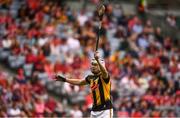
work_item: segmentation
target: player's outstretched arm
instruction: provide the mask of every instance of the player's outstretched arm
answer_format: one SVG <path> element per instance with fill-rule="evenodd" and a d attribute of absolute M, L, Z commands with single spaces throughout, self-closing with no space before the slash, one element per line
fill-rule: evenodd
<path fill-rule="evenodd" d="M 108 73 L 105 67 L 106 66 L 103 66 L 99 59 L 99 52 L 97 50 L 94 54 L 94 57 L 98 64 L 103 77 L 103 78 L 107 79 L 105 78 L 108 78 Z"/>
<path fill-rule="evenodd" d="M 56 81 L 66 82 L 74 85 L 80 85 L 78 86 L 85 85 L 87 84 L 86 80 L 74 79 L 69 79 L 65 77 L 61 76 L 63 75 L 57 74 L 55 76 Z"/>

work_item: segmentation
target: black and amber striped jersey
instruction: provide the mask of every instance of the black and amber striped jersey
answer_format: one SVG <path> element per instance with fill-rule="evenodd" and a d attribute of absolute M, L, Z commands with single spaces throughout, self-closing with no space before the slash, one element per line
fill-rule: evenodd
<path fill-rule="evenodd" d="M 90 86 L 91 90 L 93 99 L 93 106 L 92 110 L 95 111 L 108 109 L 112 108 L 111 97 L 111 88 L 110 77 L 109 75 L 107 79 L 102 78 L 102 77 L 100 74 L 99 76 L 93 75 L 89 75 L 86 77 L 86 81 Z"/>

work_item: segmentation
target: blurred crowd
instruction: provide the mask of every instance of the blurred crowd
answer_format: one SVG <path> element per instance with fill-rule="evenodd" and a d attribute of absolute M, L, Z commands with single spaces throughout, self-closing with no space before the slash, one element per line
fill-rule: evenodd
<path fill-rule="evenodd" d="M 0 109 L 0 116 L 52 116 L 66 116 L 79 117 L 88 116 L 92 104 L 92 100 L 90 96 L 88 87 L 84 87 L 72 86 L 68 84 L 59 83 L 54 81 L 53 83 L 61 87 L 59 91 L 52 89 L 50 93 L 57 92 L 61 94 L 56 99 L 49 94 L 46 85 L 54 80 L 52 80 L 54 73 L 61 73 L 69 77 L 83 79 L 89 72 L 90 61 L 93 56 L 98 28 L 98 19 L 96 11 L 89 11 L 85 8 L 78 11 L 72 10 L 73 6 L 62 6 L 59 2 L 55 2 L 40 0 L 6 0 L 0 4 L 0 62 L 18 74 L 10 78 L 7 73 L 2 72 L 0 76 L 0 100 L 1 104 Z M 106 14 L 103 19 L 102 24 L 102 28 L 100 32 L 100 38 L 99 51 L 106 62 L 106 66 L 111 76 L 112 88 L 112 97 L 114 104 L 115 116 L 120 117 L 175 117 L 180 116 L 180 96 L 179 86 L 180 72 L 180 52 L 178 40 L 171 37 L 162 35 L 162 29 L 159 27 L 154 27 L 150 19 L 144 20 L 139 19 L 137 15 L 124 15 L 121 5 L 106 5 Z M 81 105 L 76 101 L 81 101 Z"/>
<path fill-rule="evenodd" d="M 0 76 L 0 105 L 1 103 L 0 110 L 0 117 L 44 117 L 42 116 L 50 117 L 54 117 L 63 116 L 65 115 L 62 104 L 61 102 L 54 99 L 53 97 L 49 96 L 47 92 L 42 84 L 40 84 L 38 80 L 34 78 L 33 77 L 31 81 L 22 80 L 18 80 L 17 77 L 9 75 L 7 72 L 1 71 Z"/>

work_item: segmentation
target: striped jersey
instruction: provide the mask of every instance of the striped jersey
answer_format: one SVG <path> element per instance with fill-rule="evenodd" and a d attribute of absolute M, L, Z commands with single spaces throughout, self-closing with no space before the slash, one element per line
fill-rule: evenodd
<path fill-rule="evenodd" d="M 111 88 L 110 77 L 109 75 L 107 79 L 102 78 L 102 76 L 101 75 L 95 76 L 97 75 L 89 75 L 85 78 L 86 80 L 86 81 L 90 86 L 92 94 L 93 100 L 93 106 L 92 110 L 94 111 L 98 111 L 103 110 L 110 109 L 112 108 L 111 97 Z"/>

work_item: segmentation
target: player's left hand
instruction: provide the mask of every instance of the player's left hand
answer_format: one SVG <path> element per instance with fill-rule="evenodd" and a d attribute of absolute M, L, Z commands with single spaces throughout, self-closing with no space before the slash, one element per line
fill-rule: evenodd
<path fill-rule="evenodd" d="M 55 79 L 53 80 L 64 82 L 66 82 L 66 78 L 64 77 L 60 74 L 56 74 L 55 77 Z"/>
<path fill-rule="evenodd" d="M 99 57 L 99 52 L 97 50 L 94 54 L 95 61 L 96 60 L 98 60 L 100 56 Z"/>

